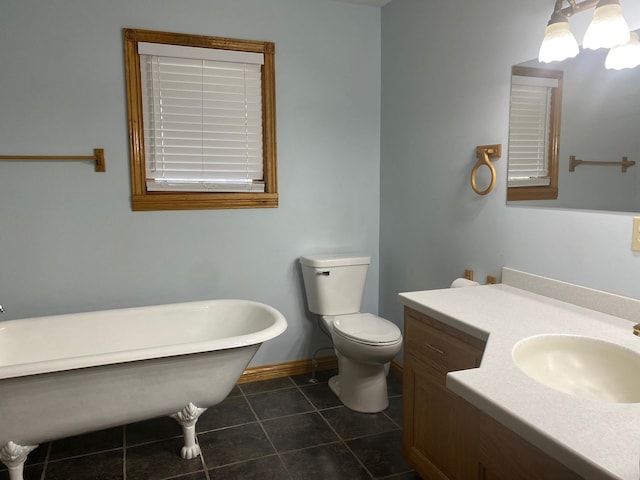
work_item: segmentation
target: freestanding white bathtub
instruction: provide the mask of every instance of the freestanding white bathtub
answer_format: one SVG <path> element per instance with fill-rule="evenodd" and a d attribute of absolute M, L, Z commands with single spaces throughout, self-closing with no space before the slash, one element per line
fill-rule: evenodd
<path fill-rule="evenodd" d="M 10 480 L 23 480 L 23 466 L 28 454 L 40 443 L 101 429 L 170 414 L 182 425 L 186 443 L 181 452 L 182 458 L 192 458 L 200 453 L 194 437 L 196 419 L 206 408 L 217 404 L 227 396 L 262 343 L 281 334 L 288 327 L 282 314 L 268 305 L 244 300 L 214 300 L 41 317 L 0 322 L 0 460 L 8 467 Z"/>

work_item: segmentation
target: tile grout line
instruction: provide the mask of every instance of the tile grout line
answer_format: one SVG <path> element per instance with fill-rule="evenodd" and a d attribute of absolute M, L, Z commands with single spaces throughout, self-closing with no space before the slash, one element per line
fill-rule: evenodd
<path fill-rule="evenodd" d="M 127 480 L 127 473 L 126 475 L 127 470 L 126 466 L 127 448 L 126 427 L 126 425 L 123 425 L 122 430 L 123 453 L 123 463 L 122 467 L 123 471 L 123 480 Z"/>
<path fill-rule="evenodd" d="M 203 470 L 205 477 L 206 480 L 210 480 L 210 478 L 207 465 L 202 452 L 202 449 L 200 449 L 199 458 L 200 459 Z M 198 432 L 194 424 L 194 429 L 195 441 L 198 446 L 200 446 L 199 439 L 199 434 L 203 432 Z M 196 420 L 196 424 L 197 426 L 197 422 Z M 184 438 L 184 433 L 183 436 Z"/>
<path fill-rule="evenodd" d="M 387 412 L 383 410 L 381 413 L 382 413 L 395 425 L 401 430 L 402 430 L 402 425 L 395 421 Z M 401 396 L 403 395 L 395 395 L 397 396 L 389 397 L 389 401 L 390 400 L 393 398 L 403 397 Z"/>
<path fill-rule="evenodd" d="M 45 480 L 46 472 L 52 447 L 52 442 L 48 442 L 47 447 L 47 451 L 45 455 L 45 459 L 43 463 L 43 469 L 41 475 L 41 480 Z"/>
<path fill-rule="evenodd" d="M 345 439 L 339 434 L 322 414 L 322 411 L 330 410 L 340 408 L 342 407 L 347 408 L 342 404 L 336 407 L 331 407 L 320 410 L 316 406 L 310 399 L 308 399 L 318 413 L 325 422 L 336 434 L 340 440 L 341 443 L 346 447 L 349 452 L 363 468 L 370 477 L 372 479 L 377 479 L 373 474 L 349 446 L 347 443 L 349 441 L 381 434 L 386 432 L 380 432 L 362 436 Z M 398 424 L 387 412 L 383 410 L 381 412 L 390 422 L 396 428 L 388 431 L 402 430 L 402 425 Z M 389 399 L 403 397 L 402 393 L 397 395 L 389 396 Z M 299 385 L 297 385 L 303 395 L 307 398 L 302 389 Z M 392 477 L 392 475 L 383 478 Z"/>
<path fill-rule="evenodd" d="M 356 461 L 364 470 L 372 480 L 374 477 L 369 470 L 348 445 L 346 441 L 334 428 L 326 418 L 322 414 L 318 409 L 318 413 L 323 420 L 331 429 L 336 435 L 339 439 L 340 442 L 347 450 Z M 339 408 L 338 406 L 334 408 Z"/>
<path fill-rule="evenodd" d="M 244 397 L 246 402 L 256 419 L 259 425 L 266 437 L 274 452 L 284 469 L 290 480 L 292 476 L 287 467 L 286 464 L 281 457 L 280 453 L 274 444 L 264 426 L 261 420 L 257 414 L 248 398 L 243 389 L 240 389 Z M 290 377 L 286 377 L 293 383 Z M 284 388 L 277 390 L 286 390 Z M 264 391 L 260 393 L 265 393 Z"/>
<path fill-rule="evenodd" d="M 64 461 L 77 459 L 85 457 L 88 457 L 105 453 L 112 452 L 123 449 L 125 447 L 115 447 L 113 448 L 109 448 L 101 450 L 92 451 L 85 453 L 74 455 L 61 457 L 54 460 L 48 459 L 47 463 L 55 463 Z M 153 442 L 148 443 L 157 443 L 163 441 L 162 438 L 161 440 L 157 440 Z"/>
<path fill-rule="evenodd" d="M 341 437 L 338 433 L 327 421 L 311 398 L 308 397 L 303 390 L 302 386 L 297 383 L 290 377 L 289 378 L 295 387 L 298 391 L 312 407 L 312 410 L 305 412 L 298 413 L 299 415 L 311 413 L 316 413 L 325 423 L 336 436 L 338 439 L 338 441 L 328 442 L 315 445 L 298 449 L 291 450 L 285 453 L 297 452 L 302 451 L 307 449 L 316 448 L 322 446 L 330 445 L 336 443 L 344 443 Z M 317 382 L 315 383 L 308 383 L 308 385 L 314 385 L 326 383 L 328 388 L 328 382 Z"/>
<path fill-rule="evenodd" d="M 334 433 L 339 440 L 339 442 L 331 442 L 334 443 L 341 443 L 348 451 L 351 455 L 356 461 L 364 470 L 368 474 L 371 479 L 375 478 L 368 469 L 349 447 L 346 442 L 342 437 L 328 421 L 321 412 L 316 406 L 304 393 L 300 387 L 297 384 L 296 386 L 305 398 L 310 402 L 313 407 L 315 411 L 325 423 Z M 327 384 L 327 388 L 329 388 L 328 383 Z M 339 406 L 333 408 L 339 408 Z M 327 410 L 332 408 L 328 408 Z"/>

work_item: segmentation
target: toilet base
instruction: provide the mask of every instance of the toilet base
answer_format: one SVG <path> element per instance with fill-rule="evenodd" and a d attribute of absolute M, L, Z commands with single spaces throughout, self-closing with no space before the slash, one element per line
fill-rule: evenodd
<path fill-rule="evenodd" d="M 339 375 L 337 375 L 330 378 L 328 384 L 331 391 L 339 398 L 340 396 L 340 386 Z"/>
<path fill-rule="evenodd" d="M 344 365 L 352 362 L 346 361 L 343 356 L 340 362 L 339 375 L 332 377 L 329 381 L 329 388 L 348 409 L 363 413 L 377 413 L 386 409 L 389 403 L 384 365 Z"/>

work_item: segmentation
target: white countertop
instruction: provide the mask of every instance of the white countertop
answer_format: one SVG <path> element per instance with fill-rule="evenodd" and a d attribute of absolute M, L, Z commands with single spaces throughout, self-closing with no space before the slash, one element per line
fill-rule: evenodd
<path fill-rule="evenodd" d="M 480 368 L 449 373 L 447 377 L 447 387 L 586 479 L 610 479 L 639 480 L 640 473 L 640 404 L 623 404 L 583 399 L 553 390 L 531 379 L 514 364 L 511 354 L 513 347 L 518 341 L 533 335 L 555 333 L 583 335 L 608 341 L 640 352 L 640 338 L 632 334 L 633 325 L 640 322 L 640 301 L 505 269 L 503 279 L 506 284 L 402 293 L 398 295 L 401 303 L 487 342 Z M 555 298 L 527 291 L 545 292 Z M 598 311 L 615 311 L 617 316 Z"/>

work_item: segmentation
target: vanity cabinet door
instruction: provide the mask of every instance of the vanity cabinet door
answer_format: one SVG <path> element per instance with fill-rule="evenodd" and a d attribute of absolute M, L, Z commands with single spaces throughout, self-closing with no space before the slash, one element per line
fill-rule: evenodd
<path fill-rule="evenodd" d="M 466 426 L 467 464 L 462 478 L 483 480 L 585 480 L 570 470 L 498 422 L 468 403 L 464 401 L 461 405 L 461 418 L 465 419 Z"/>
<path fill-rule="evenodd" d="M 458 397 L 433 380 L 432 376 L 427 373 L 429 367 L 407 354 L 405 359 L 404 372 L 403 447 L 405 457 L 425 479 L 452 480 L 458 478 L 456 471 L 458 466 L 456 445 L 458 441 L 458 430 L 455 409 L 450 408 Z"/>
<path fill-rule="evenodd" d="M 463 462 L 462 433 L 463 426 L 458 415 L 460 398 L 455 394 L 446 388 L 446 372 L 478 366 L 483 350 L 483 342 L 455 330 L 411 309 L 405 309 L 405 352 L 404 361 L 403 450 L 405 458 L 423 478 L 437 480 L 452 480 L 465 478 L 458 473 Z"/>

